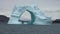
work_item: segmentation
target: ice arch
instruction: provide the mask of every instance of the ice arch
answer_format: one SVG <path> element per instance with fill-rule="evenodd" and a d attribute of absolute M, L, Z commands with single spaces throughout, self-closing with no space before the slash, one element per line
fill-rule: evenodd
<path fill-rule="evenodd" d="M 13 11 L 9 21 L 8 24 L 21 24 L 23 23 L 19 22 L 19 19 L 24 12 L 27 11 L 31 14 L 31 21 L 28 21 L 27 24 L 31 24 L 42 25 L 48 25 L 52 23 L 51 18 L 48 17 L 44 15 L 45 14 L 41 12 L 40 9 L 35 6 L 15 6 L 15 7 Z"/>

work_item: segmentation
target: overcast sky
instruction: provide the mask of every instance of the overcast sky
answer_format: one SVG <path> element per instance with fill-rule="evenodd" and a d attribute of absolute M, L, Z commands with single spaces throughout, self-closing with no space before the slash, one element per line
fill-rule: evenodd
<path fill-rule="evenodd" d="M 37 4 L 41 10 L 60 10 L 60 0 L 0 0 L 0 10 L 3 9 L 1 10 L 6 9 L 12 10 L 11 9 L 12 7 L 17 4 L 24 5 L 28 5 Z"/>

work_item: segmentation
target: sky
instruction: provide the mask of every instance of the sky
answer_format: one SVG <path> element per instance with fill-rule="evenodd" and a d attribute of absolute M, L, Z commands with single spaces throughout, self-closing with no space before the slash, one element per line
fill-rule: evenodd
<path fill-rule="evenodd" d="M 11 9 L 11 7 L 15 6 L 16 4 L 25 5 L 30 5 L 34 4 L 38 5 L 38 7 L 42 10 L 50 10 L 48 11 L 52 10 L 50 11 L 60 10 L 60 0 L 0 0 L 0 10 L 3 9 L 1 10 L 6 9 L 12 10 Z"/>
<path fill-rule="evenodd" d="M 37 5 L 40 9 L 42 11 L 60 11 L 60 0 L 0 0 L 0 14 L 3 14 L 9 16 L 11 15 L 11 11 L 12 12 L 15 5 Z M 53 16 L 53 15 L 52 14 L 52 16 Z"/>

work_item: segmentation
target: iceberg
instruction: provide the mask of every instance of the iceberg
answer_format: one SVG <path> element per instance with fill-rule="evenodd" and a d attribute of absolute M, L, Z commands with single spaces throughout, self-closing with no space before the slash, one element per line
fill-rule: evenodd
<path fill-rule="evenodd" d="M 22 22 L 27 22 L 26 23 L 26 24 L 30 24 L 37 25 L 48 25 L 52 24 L 52 22 L 51 17 L 44 16 L 46 15 L 41 11 L 40 10 L 37 6 L 15 6 L 12 13 L 10 18 L 8 24 L 22 24 Z M 31 20 L 27 21 L 20 20 L 19 22 L 19 19 L 25 11 L 28 11 L 31 15 Z M 23 24 L 24 24 L 25 23 L 23 23 Z"/>

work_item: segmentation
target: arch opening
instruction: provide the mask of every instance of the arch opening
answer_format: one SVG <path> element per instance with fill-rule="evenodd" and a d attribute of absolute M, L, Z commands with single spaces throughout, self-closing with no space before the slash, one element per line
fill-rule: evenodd
<path fill-rule="evenodd" d="M 21 21 L 23 25 L 24 24 L 28 24 L 26 23 L 30 24 L 34 24 L 33 23 L 35 20 L 35 15 L 33 14 L 34 13 L 28 10 L 26 10 L 21 16 L 18 21 Z"/>

